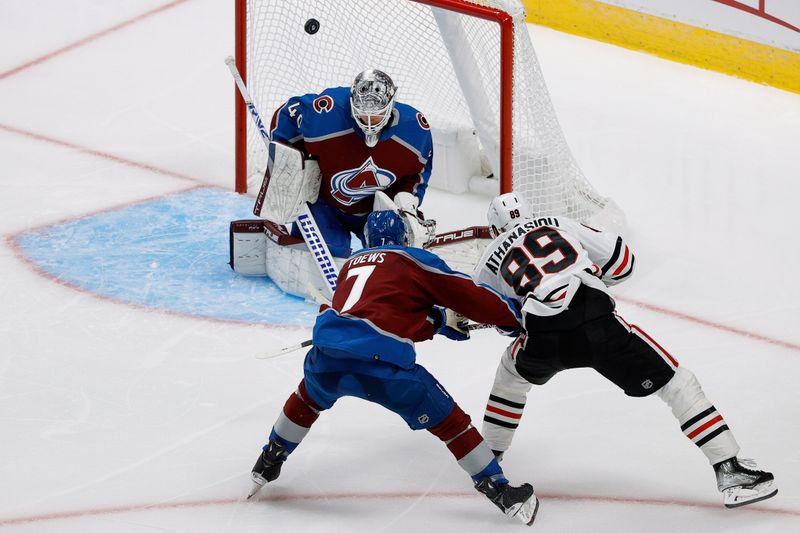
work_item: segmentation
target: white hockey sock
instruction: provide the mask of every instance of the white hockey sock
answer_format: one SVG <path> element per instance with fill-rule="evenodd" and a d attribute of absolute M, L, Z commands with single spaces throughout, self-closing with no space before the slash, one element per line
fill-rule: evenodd
<path fill-rule="evenodd" d="M 482 433 L 491 450 L 504 451 L 508 449 L 521 419 L 526 401 L 526 396 L 532 385 L 518 374 L 514 365 L 514 359 L 524 340 L 518 339 L 508 347 L 502 356 L 497 371 L 493 387 L 488 400 L 483 420 Z"/>
<path fill-rule="evenodd" d="M 740 448 L 725 421 L 706 397 L 694 374 L 684 367 L 678 367 L 672 379 L 655 394 L 663 400 L 670 406 L 674 415 L 678 420 L 684 433 L 706 456 L 709 462 L 713 465 L 737 455 Z"/>

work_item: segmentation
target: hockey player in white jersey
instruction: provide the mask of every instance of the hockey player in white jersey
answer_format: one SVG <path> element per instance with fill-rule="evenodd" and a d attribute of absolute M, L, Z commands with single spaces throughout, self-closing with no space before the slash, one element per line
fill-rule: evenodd
<path fill-rule="evenodd" d="M 638 327 L 627 323 L 615 312 L 615 302 L 607 292 L 607 287 L 627 279 L 634 270 L 634 255 L 622 237 L 612 232 L 597 230 L 561 216 L 534 217 L 514 192 L 493 199 L 488 214 L 490 230 L 496 237 L 486 249 L 475 270 L 475 278 L 519 302 L 523 309 L 525 330 L 502 355 L 485 413 L 482 434 L 499 458 L 508 449 L 523 412 L 527 395 L 533 385 L 543 385 L 558 372 L 569 368 L 592 367 L 632 397 L 643 397 L 655 394 L 669 405 L 683 432 L 705 455 L 714 469 L 719 491 L 723 493 L 725 507 L 732 508 L 767 499 L 777 494 L 773 474 L 759 470 L 751 461 L 738 459 L 739 447 L 728 425 L 707 398 L 694 374 L 681 365 L 654 340 Z"/>

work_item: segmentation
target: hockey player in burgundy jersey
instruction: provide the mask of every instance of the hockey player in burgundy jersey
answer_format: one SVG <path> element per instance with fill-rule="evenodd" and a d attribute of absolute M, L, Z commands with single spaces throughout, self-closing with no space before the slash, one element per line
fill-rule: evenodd
<path fill-rule="evenodd" d="M 498 458 L 507 450 L 522 416 L 528 393 L 533 385 L 543 385 L 559 372 L 568 368 L 592 367 L 630 396 L 641 397 L 655 394 L 669 405 L 683 432 L 705 455 L 715 470 L 718 488 L 723 493 L 725 505 L 730 508 L 760 501 L 776 495 L 773 474 L 756 469 L 754 462 L 737 459 L 739 447 L 728 425 L 707 398 L 694 374 L 681 365 L 654 340 L 638 327 L 627 323 L 615 311 L 615 302 L 607 292 L 607 287 L 629 278 L 634 268 L 634 255 L 622 237 L 611 232 L 596 230 L 561 216 L 534 217 L 514 192 L 493 199 L 488 215 L 490 230 L 499 235 L 489 244 L 475 270 L 476 281 L 488 284 L 521 304 L 526 332 L 510 345 L 501 358 L 484 416 L 483 433 Z"/>
<path fill-rule="evenodd" d="M 456 340 L 467 340 L 466 321 L 459 313 L 479 322 L 495 324 L 511 332 L 519 329 L 519 315 L 513 303 L 489 287 L 475 284 L 469 276 L 452 270 L 438 257 L 429 252 L 405 246 L 405 228 L 402 219 L 393 211 L 376 211 L 369 215 L 366 230 L 368 248 L 353 255 L 343 266 L 331 305 L 322 307 L 314 327 L 312 348 L 307 354 L 304 365 L 304 378 L 285 404 L 253 469 L 254 493 L 266 483 L 276 479 L 284 462 L 300 443 L 322 411 L 331 408 L 342 396 L 353 396 L 379 404 L 399 415 L 412 430 L 426 429 L 444 442 L 459 464 L 472 478 L 476 487 L 506 514 L 531 525 L 538 508 L 538 501 L 530 484 L 510 486 L 497 460 L 467 415 L 431 374 L 415 361 L 414 343 L 432 338 L 437 333 Z"/>
<path fill-rule="evenodd" d="M 384 191 L 402 209 L 415 214 L 424 197 L 432 167 L 433 149 L 430 127 L 423 114 L 411 106 L 395 101 L 396 88 L 390 77 L 381 71 L 372 69 L 359 73 L 351 87 L 328 88 L 319 93 L 292 97 L 274 112 L 270 126 L 270 140 L 294 146 L 318 162 L 322 176 L 318 200 L 310 208 L 333 255 L 346 258 L 350 253 L 350 232 L 355 233 L 363 241 L 363 224 L 373 207 L 373 197 L 376 191 Z M 301 236 L 295 227 L 294 236 Z"/>

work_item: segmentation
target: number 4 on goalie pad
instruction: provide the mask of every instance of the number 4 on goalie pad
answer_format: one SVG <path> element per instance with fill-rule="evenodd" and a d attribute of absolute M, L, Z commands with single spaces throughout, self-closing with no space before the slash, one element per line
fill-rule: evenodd
<path fill-rule="evenodd" d="M 256 216 L 260 216 L 278 224 L 287 224 L 296 220 L 307 203 L 314 203 L 318 197 L 321 175 L 317 162 L 312 160 L 304 160 L 302 152 L 294 148 L 275 142 L 269 143 L 267 168 L 262 185 L 257 197 L 253 212 Z"/>

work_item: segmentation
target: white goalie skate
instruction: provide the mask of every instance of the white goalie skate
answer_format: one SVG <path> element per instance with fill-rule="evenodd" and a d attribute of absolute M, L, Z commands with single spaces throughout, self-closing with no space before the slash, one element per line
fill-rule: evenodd
<path fill-rule="evenodd" d="M 738 459 L 734 457 L 714 465 L 718 488 L 723 495 L 725 508 L 734 508 L 768 499 L 776 495 L 779 490 L 774 485 L 774 477 L 772 473 L 758 470 L 755 462 L 748 459 Z"/>

